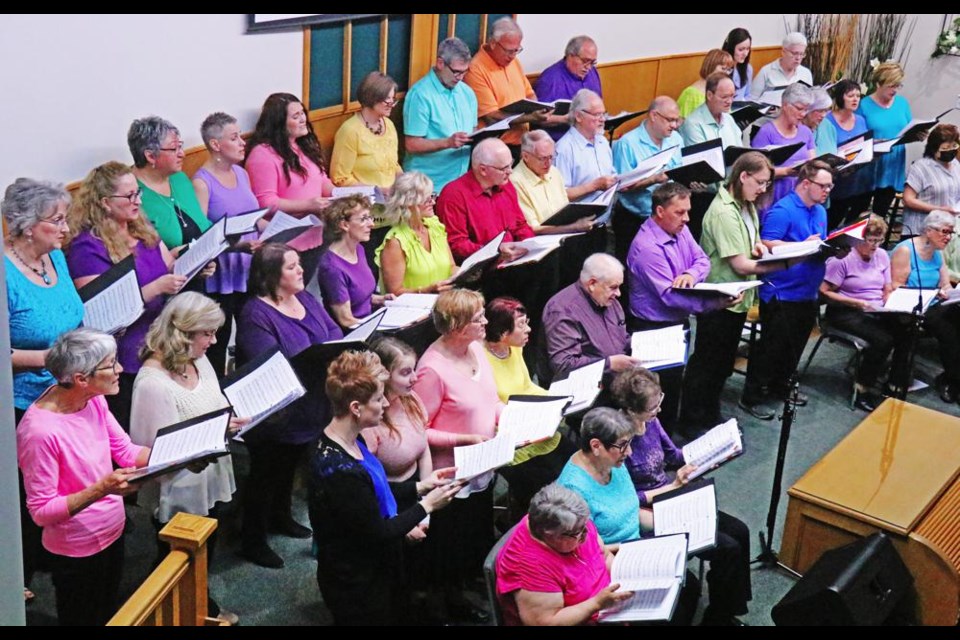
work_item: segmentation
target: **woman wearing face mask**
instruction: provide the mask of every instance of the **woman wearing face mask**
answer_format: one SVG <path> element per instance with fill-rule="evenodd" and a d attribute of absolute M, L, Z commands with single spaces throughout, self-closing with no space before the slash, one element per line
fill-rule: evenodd
<path fill-rule="evenodd" d="M 909 171 L 903 193 L 904 214 L 903 222 L 917 232 L 926 214 L 935 210 L 945 211 L 954 215 L 960 215 L 960 161 L 957 156 L 960 145 L 960 129 L 954 124 L 940 124 L 932 129 L 926 141 L 923 157 L 915 161 Z"/>

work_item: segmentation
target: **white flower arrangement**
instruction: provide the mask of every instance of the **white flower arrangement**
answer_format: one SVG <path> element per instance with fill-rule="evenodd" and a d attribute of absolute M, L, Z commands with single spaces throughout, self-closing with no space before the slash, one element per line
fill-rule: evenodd
<path fill-rule="evenodd" d="M 944 55 L 960 55 L 960 42 L 957 41 L 960 36 L 960 18 L 956 18 L 953 22 L 952 26 L 940 34 L 934 51 L 931 57 L 938 57 Z"/>

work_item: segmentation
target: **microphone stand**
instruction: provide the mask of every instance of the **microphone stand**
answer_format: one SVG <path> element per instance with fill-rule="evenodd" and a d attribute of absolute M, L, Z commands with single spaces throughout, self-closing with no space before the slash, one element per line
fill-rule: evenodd
<path fill-rule="evenodd" d="M 910 225 L 902 224 L 902 228 L 909 230 L 911 234 L 911 245 L 910 249 L 913 257 L 914 269 L 917 275 L 918 289 L 918 301 L 910 315 L 911 320 L 907 340 L 906 372 L 909 379 L 901 386 L 896 389 L 895 397 L 900 400 L 905 400 L 912 380 L 913 368 L 917 346 L 924 319 L 923 287 L 916 247 L 913 243 L 914 233 Z"/>

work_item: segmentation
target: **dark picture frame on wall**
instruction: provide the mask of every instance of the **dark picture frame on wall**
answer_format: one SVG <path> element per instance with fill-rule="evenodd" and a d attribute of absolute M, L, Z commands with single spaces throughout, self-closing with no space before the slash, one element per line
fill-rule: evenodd
<path fill-rule="evenodd" d="M 303 26 L 323 23 L 340 22 L 357 19 L 379 16 L 384 14 L 247 14 L 246 33 L 252 33 L 296 29 L 302 28 Z"/>

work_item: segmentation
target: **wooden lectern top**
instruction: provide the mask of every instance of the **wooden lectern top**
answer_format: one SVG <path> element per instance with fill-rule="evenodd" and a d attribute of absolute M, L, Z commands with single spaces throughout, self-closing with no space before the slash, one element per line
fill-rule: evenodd
<path fill-rule="evenodd" d="M 941 494 L 950 486 L 960 470 L 960 419 L 899 400 L 889 399 L 884 402 L 790 488 L 789 494 L 903 535 L 908 535 Z"/>

